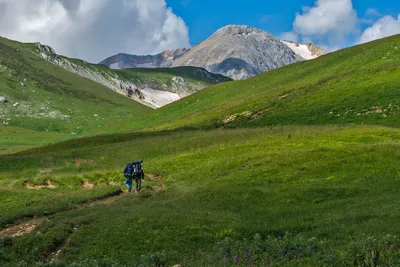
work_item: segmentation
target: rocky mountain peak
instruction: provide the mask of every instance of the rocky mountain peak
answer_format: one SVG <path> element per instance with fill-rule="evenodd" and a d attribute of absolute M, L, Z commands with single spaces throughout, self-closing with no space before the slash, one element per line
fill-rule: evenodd
<path fill-rule="evenodd" d="M 220 37 L 227 35 L 240 35 L 245 36 L 253 34 L 260 34 L 269 36 L 273 37 L 270 34 L 262 30 L 245 25 L 235 25 L 231 24 L 233 25 L 228 25 L 216 31 L 211 37 L 211 38 Z"/>
<path fill-rule="evenodd" d="M 184 49 L 170 50 L 154 56 L 137 56 L 111 57 L 100 63 L 111 67 L 126 68 L 150 68 L 191 66 L 204 68 L 210 72 L 224 75 L 233 79 L 237 80 L 249 78 L 264 72 L 304 60 L 309 60 L 314 59 L 325 53 L 323 50 L 313 45 L 282 41 L 265 31 L 245 25 L 227 25 L 217 31 L 207 39 L 196 45 L 188 49 Z"/>

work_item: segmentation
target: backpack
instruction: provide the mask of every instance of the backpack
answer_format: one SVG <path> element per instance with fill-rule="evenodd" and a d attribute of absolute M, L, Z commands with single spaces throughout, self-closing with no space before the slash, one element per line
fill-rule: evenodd
<path fill-rule="evenodd" d="M 144 175 L 144 173 L 142 167 L 140 163 L 136 163 L 134 166 L 134 176 L 139 177 L 143 177 Z"/>
<path fill-rule="evenodd" d="M 129 163 L 127 166 L 127 171 L 125 172 L 129 175 L 132 175 L 134 172 L 134 168 L 133 164 Z"/>

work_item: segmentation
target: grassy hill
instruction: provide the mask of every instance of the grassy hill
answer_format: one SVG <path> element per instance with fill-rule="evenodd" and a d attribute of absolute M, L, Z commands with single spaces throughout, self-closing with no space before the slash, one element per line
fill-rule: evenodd
<path fill-rule="evenodd" d="M 29 45 L 19 43 L 0 38 L 0 96 L 7 98 L 7 103 L 0 103 L 0 122 L 2 131 L 11 131 L 3 127 L 11 127 L 46 133 L 49 132 L 58 133 L 57 138 L 65 139 L 73 133 L 79 134 L 95 133 L 105 125 L 110 122 L 123 119 L 133 119 L 150 111 L 151 109 L 115 93 L 105 87 L 69 72 L 42 59 L 32 52 Z M 42 139 L 49 140 L 49 134 Z M 7 137 L 14 138 L 13 134 Z"/>
<path fill-rule="evenodd" d="M 326 55 L 314 60 L 298 63 L 265 73 L 248 80 L 225 83 L 210 87 L 185 99 L 158 110 L 135 123 L 133 128 L 143 128 L 152 127 L 158 129 L 168 129 L 184 127 L 207 128 L 233 127 L 237 126 L 250 127 L 299 124 L 304 125 L 319 125 L 357 123 L 376 124 L 399 127 L 400 112 L 399 91 L 400 77 L 400 36 L 395 36 L 350 48 Z"/>
<path fill-rule="evenodd" d="M 88 266 L 235 266 L 400 266 L 399 192 L 400 188 L 400 136 L 398 111 L 400 43 L 400 36 L 389 38 L 336 52 L 309 62 L 303 62 L 270 72 L 246 81 L 224 83 L 204 90 L 178 102 L 140 116 L 129 125 L 110 122 L 101 131 L 136 129 L 136 132 L 81 138 L 12 153 L 4 152 L 0 159 L 0 230 L 0 260 L 0 265 Z M 120 193 L 124 187 L 122 170 L 126 162 L 144 158 L 145 180 L 141 194 Z M 19 232 L 13 237 L 6 232 L 23 221 L 22 228 L 30 233 Z M 33 226 L 32 218 L 41 222 Z"/>

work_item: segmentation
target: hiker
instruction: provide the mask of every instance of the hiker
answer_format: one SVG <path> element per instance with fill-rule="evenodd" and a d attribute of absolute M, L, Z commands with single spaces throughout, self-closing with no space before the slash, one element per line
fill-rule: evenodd
<path fill-rule="evenodd" d="M 125 182 L 129 192 L 133 191 L 132 190 L 132 186 L 133 180 L 134 178 L 136 183 L 136 188 L 135 192 L 140 192 L 141 186 L 141 180 L 144 179 L 144 173 L 142 168 L 141 163 L 143 163 L 143 160 L 139 160 L 139 161 L 128 163 L 124 170 Z"/>

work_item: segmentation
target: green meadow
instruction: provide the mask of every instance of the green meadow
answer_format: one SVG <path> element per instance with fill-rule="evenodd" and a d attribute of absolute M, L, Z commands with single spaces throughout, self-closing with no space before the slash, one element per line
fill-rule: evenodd
<path fill-rule="evenodd" d="M 32 234 L 12 239 L 4 239 L 0 254 L 4 264 L 31 264 L 45 261 L 68 237 L 69 244 L 60 257 L 60 266 L 85 262 L 89 265 L 113 266 L 171 266 L 175 264 L 191 265 L 232 266 L 239 262 L 246 265 L 316 265 L 350 265 L 375 266 L 364 262 L 399 264 L 398 212 L 400 183 L 400 130 L 380 127 L 313 127 L 304 126 L 227 130 L 166 132 L 155 134 L 124 134 L 72 141 L 1 157 L 1 187 L 0 226 L 28 218 L 48 216 L 48 220 L 37 228 Z M 121 171 L 127 160 L 145 158 L 144 167 L 147 173 L 142 194 L 124 194 L 112 203 L 79 209 L 74 206 L 120 190 L 123 180 Z M 49 179 L 57 188 L 51 189 L 31 190 L 24 188 L 24 183 L 39 185 Z M 82 180 L 95 185 L 94 189 L 83 189 Z"/>
<path fill-rule="evenodd" d="M 93 136 L 71 138 L 68 132 L 29 129 L 24 136 L 23 130 L 6 126 L 1 129 L 3 139 L 0 143 L 0 231 L 0 266 L 203 266 L 400 266 L 400 211 L 400 167 L 399 93 L 400 36 L 385 39 L 332 53 L 315 60 L 292 65 L 243 81 L 230 82 L 213 86 L 161 109 L 144 112 L 122 122 L 110 120 Z M 128 161 L 144 159 L 143 167 L 146 174 L 141 194 L 125 193 L 123 169 Z M 33 218 L 42 222 L 27 233 L 12 237 L 4 232 L 24 222 L 29 223 Z"/>

